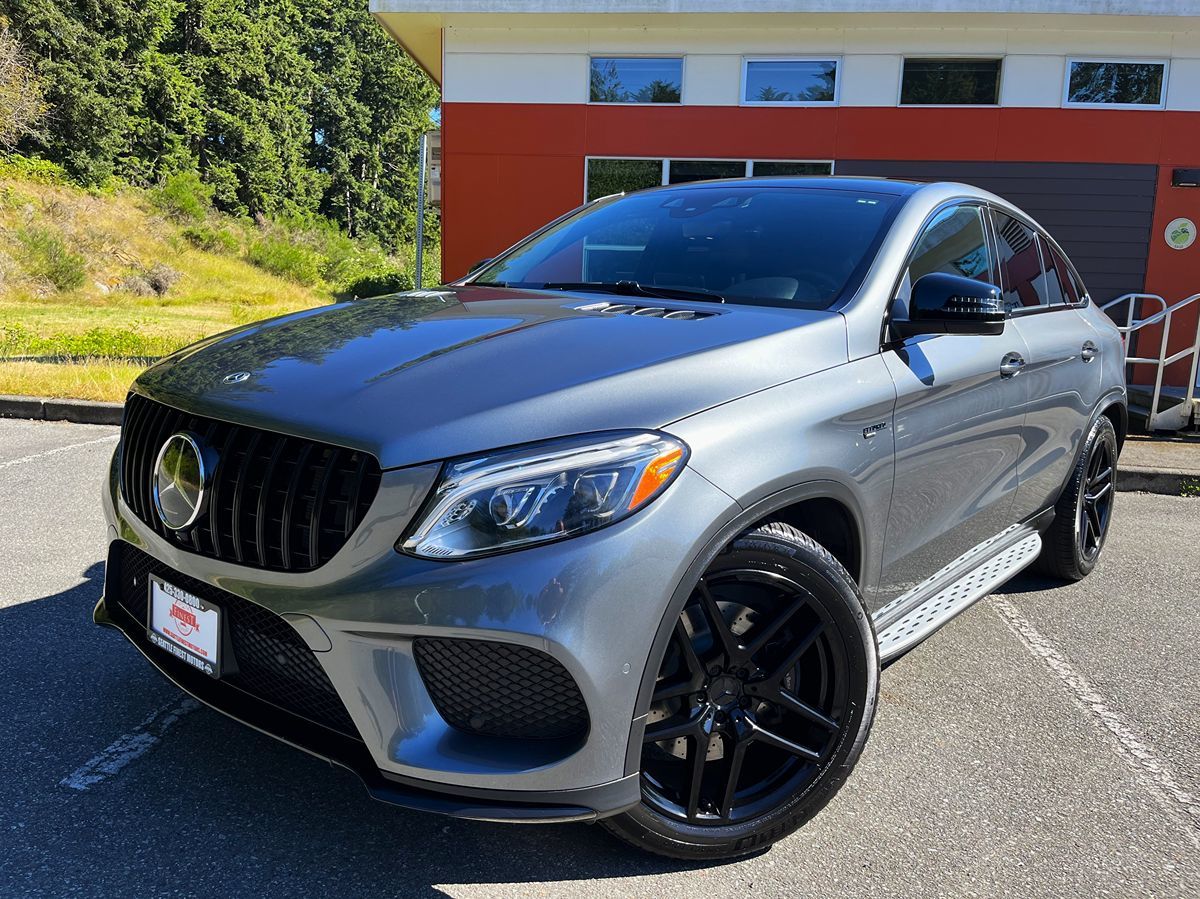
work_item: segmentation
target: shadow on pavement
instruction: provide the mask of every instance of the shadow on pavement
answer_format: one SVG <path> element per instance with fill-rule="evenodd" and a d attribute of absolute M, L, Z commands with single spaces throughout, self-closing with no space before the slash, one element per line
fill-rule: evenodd
<path fill-rule="evenodd" d="M 61 780 L 124 735 L 137 732 L 148 715 L 181 697 L 118 632 L 93 626 L 89 617 L 102 588 L 103 566 L 98 562 L 83 573 L 84 582 L 58 594 L 0 609 L 0 656 L 6 673 L 0 719 L 0 752 L 6 774 L 0 781 L 0 896 L 21 893 L 123 895 L 129 892 L 219 896 L 253 891 L 256 895 L 441 896 L 440 884 L 495 884 L 598 879 L 601 883 L 580 889 L 585 894 L 604 889 L 603 880 L 700 867 L 658 859 L 624 846 L 593 825 L 541 826 L 490 825 L 407 811 L 371 800 L 353 775 L 296 751 L 204 707 L 185 715 L 140 758 L 83 791 L 63 786 Z"/>

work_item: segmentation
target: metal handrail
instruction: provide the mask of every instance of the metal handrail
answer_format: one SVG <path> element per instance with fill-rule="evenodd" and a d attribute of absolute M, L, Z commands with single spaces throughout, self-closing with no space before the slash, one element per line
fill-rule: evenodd
<path fill-rule="evenodd" d="M 1167 352 L 1173 316 L 1182 308 L 1200 302 L 1200 292 L 1170 305 L 1158 294 L 1130 293 L 1112 300 L 1099 307 L 1105 312 L 1112 307 L 1124 302 L 1129 304 L 1125 325 L 1116 325 L 1121 333 L 1126 355 L 1125 364 L 1148 364 L 1156 367 L 1154 388 L 1147 423 L 1148 430 L 1178 430 L 1187 426 L 1191 418 L 1196 391 L 1197 374 L 1200 363 L 1200 315 L 1198 315 L 1195 335 L 1191 345 L 1169 356 Z M 1159 411 L 1164 371 L 1166 367 L 1191 355 L 1192 362 L 1184 402 L 1167 410 Z M 1130 335 L 1144 328 L 1159 322 L 1163 322 L 1157 357 L 1133 357 L 1128 355 Z M 1159 311 L 1145 318 L 1135 318 L 1138 303 L 1145 300 L 1157 302 L 1161 307 Z"/>

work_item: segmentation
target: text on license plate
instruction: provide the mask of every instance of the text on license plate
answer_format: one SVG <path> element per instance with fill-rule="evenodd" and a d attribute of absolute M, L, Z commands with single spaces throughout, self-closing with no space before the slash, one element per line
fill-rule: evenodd
<path fill-rule="evenodd" d="M 148 637 L 153 644 L 210 675 L 216 677 L 220 675 L 220 612 L 219 608 L 190 593 L 153 576 L 150 579 L 150 605 Z"/>

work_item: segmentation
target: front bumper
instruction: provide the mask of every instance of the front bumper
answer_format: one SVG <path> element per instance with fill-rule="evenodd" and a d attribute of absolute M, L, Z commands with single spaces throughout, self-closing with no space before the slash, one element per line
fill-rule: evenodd
<path fill-rule="evenodd" d="M 572 540 L 487 559 L 450 563 L 427 562 L 400 555 L 392 547 L 436 477 L 435 465 L 387 472 L 374 506 L 349 543 L 325 566 L 306 575 L 252 570 L 187 552 L 161 539 L 125 507 L 112 472 L 104 502 L 111 538 L 127 542 L 162 563 L 162 577 L 178 572 L 283 616 L 307 643 L 346 709 L 357 737 L 332 730 L 197 671 L 149 643 L 144 625 L 118 603 L 102 599 L 94 612 L 97 623 L 116 627 L 170 680 L 201 701 L 257 729 L 356 773 L 374 797 L 401 805 L 477 819 L 515 821 L 580 821 L 614 814 L 637 803 L 641 726 L 636 700 L 652 645 L 670 599 L 696 554 L 737 510 L 735 503 L 701 477 L 686 470 L 668 492 L 636 516 L 616 526 Z M 591 724 L 585 737 L 571 744 L 493 737 L 456 730 L 439 715 L 416 667 L 413 640 L 424 637 L 497 641 L 529 647 L 550 655 L 570 673 L 583 697 Z"/>

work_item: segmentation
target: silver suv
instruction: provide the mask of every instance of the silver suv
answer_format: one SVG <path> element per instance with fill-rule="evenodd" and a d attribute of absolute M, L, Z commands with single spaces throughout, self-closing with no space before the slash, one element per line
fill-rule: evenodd
<path fill-rule="evenodd" d="M 1115 464 L 1127 422 L 1121 343 L 1060 248 L 1037 224 L 1002 199 L 964 185 L 849 179 L 753 179 L 674 186 L 600 200 L 566 215 L 449 287 L 336 305 L 248 326 L 180 351 L 143 374 L 130 394 L 105 496 L 111 548 L 97 622 L 117 627 L 165 676 L 213 708 L 359 774 L 373 796 L 405 806 L 494 821 L 594 821 L 639 847 L 676 857 L 710 859 L 755 852 L 794 831 L 834 796 L 858 759 L 874 718 L 880 669 L 1031 563 L 1060 578 L 1082 579 L 1098 561 L 1112 513 Z"/>

